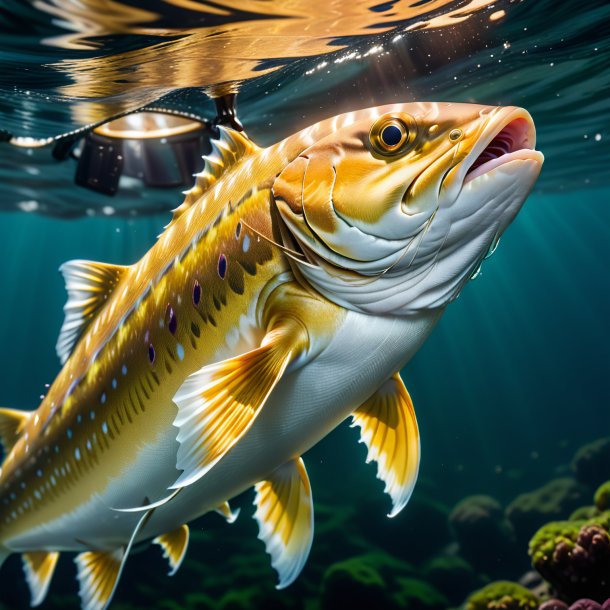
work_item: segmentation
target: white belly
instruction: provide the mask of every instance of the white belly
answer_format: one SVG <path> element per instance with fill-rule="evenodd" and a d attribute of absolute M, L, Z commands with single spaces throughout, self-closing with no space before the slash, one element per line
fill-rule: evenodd
<path fill-rule="evenodd" d="M 268 476 L 275 468 L 308 450 L 338 425 L 388 378 L 411 358 L 429 334 L 441 313 L 436 313 L 416 318 L 380 318 L 349 312 L 343 325 L 330 344 L 320 355 L 297 370 L 288 373 L 275 389 L 248 433 L 215 467 L 196 483 L 185 489 L 172 501 L 157 509 L 138 539 L 142 540 L 171 530 L 211 510 Z M 85 543 L 92 548 L 115 548 L 128 542 L 140 514 L 118 512 L 111 509 L 139 506 L 147 499 L 152 502 L 168 495 L 168 487 L 174 483 L 179 473 L 175 468 L 177 447 L 176 429 L 172 427 L 163 433 L 155 444 L 142 447 L 138 460 L 127 468 L 123 476 L 109 484 L 105 492 L 74 511 L 6 543 L 13 550 L 82 550 Z"/>

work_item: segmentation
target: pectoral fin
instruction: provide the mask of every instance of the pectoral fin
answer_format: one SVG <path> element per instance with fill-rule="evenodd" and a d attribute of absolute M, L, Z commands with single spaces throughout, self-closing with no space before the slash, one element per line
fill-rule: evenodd
<path fill-rule="evenodd" d="M 172 576 L 177 572 L 186 554 L 189 541 L 189 526 L 185 524 L 172 531 L 155 538 L 153 542 L 161 546 L 163 551 L 163 555 L 168 561 L 170 565 L 170 570 L 169 575 Z"/>
<path fill-rule="evenodd" d="M 237 357 L 207 366 L 187 378 L 173 398 L 179 410 L 173 425 L 179 429 L 177 439 L 180 444 L 177 456 L 177 468 L 183 472 L 171 488 L 187 487 L 206 474 L 238 441 L 248 431 L 291 360 L 301 352 L 306 341 L 306 333 L 299 323 L 288 323 L 275 328 L 264 337 L 261 347 Z"/>
<path fill-rule="evenodd" d="M 30 552 L 22 554 L 23 564 L 27 582 L 31 593 L 31 606 L 35 607 L 41 604 L 45 599 L 59 556 L 59 552 Z"/>
<path fill-rule="evenodd" d="M 278 468 L 269 478 L 256 484 L 255 489 L 256 493 L 255 502 L 256 510 L 254 516 L 259 526 L 259 538 L 265 543 L 267 552 L 271 555 L 271 564 L 278 573 L 279 577 L 278 589 L 283 589 L 292 583 L 300 573 L 309 554 L 313 538 L 313 504 L 310 484 L 303 461 L 300 459 L 291 461 Z"/>
<path fill-rule="evenodd" d="M 382 385 L 380 389 L 353 413 L 352 427 L 360 426 L 361 442 L 365 443 L 368 449 L 367 462 L 376 461 L 378 470 L 377 475 L 385 484 L 385 490 L 392 499 L 393 507 L 389 517 L 397 515 L 407 503 L 413 490 L 417 477 L 420 458 L 420 446 L 417 422 L 411 399 L 400 375 L 396 373 Z"/>

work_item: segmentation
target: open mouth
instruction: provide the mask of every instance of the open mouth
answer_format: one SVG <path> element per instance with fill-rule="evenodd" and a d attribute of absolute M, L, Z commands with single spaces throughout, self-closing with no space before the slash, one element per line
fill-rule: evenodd
<path fill-rule="evenodd" d="M 539 159 L 540 153 L 534 151 L 535 133 L 532 122 L 524 117 L 519 117 L 512 120 L 493 136 L 486 146 L 474 159 L 466 174 L 464 183 L 469 182 L 482 175 L 508 162 L 519 159 Z"/>

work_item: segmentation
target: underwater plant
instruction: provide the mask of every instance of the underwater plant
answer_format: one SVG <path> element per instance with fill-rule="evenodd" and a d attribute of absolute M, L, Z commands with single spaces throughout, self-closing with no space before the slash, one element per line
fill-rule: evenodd
<path fill-rule="evenodd" d="M 530 541 L 529 550 L 533 565 L 545 580 L 549 582 L 560 598 L 573 602 L 580 598 L 591 598 L 601 602 L 610 597 L 610 512 L 605 512 L 588 520 L 577 520 L 548 523 L 539 530 Z"/>
<path fill-rule="evenodd" d="M 465 605 L 466 610 L 536 610 L 541 602 L 537 596 L 526 588 L 516 583 L 508 581 L 497 581 L 487 585 L 469 596 Z"/>

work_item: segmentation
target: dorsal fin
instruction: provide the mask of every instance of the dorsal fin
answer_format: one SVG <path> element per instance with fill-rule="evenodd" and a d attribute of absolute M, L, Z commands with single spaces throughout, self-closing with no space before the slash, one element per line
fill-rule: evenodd
<path fill-rule="evenodd" d="M 19 437 L 23 429 L 30 417 L 32 412 L 29 412 L 13 409 L 0 408 L 0 441 L 4 449 L 6 455 L 9 453 Z"/>
<path fill-rule="evenodd" d="M 224 173 L 246 155 L 259 150 L 259 147 L 244 134 L 230 128 L 218 126 L 219 138 L 211 140 L 212 150 L 209 155 L 203 157 L 205 163 L 202 171 L 196 175 L 195 185 L 189 190 L 185 192 L 186 197 L 183 203 L 174 210 L 172 220 L 168 226 L 174 222 L 200 198 Z"/>
<path fill-rule="evenodd" d="M 124 273 L 129 267 L 82 260 L 73 260 L 65 263 L 60 267 L 60 271 L 63 275 L 68 296 L 68 300 L 64 308 L 65 315 L 56 346 L 56 351 L 62 364 L 66 362 L 78 340 L 89 323 L 95 317 L 119 282 Z"/>

